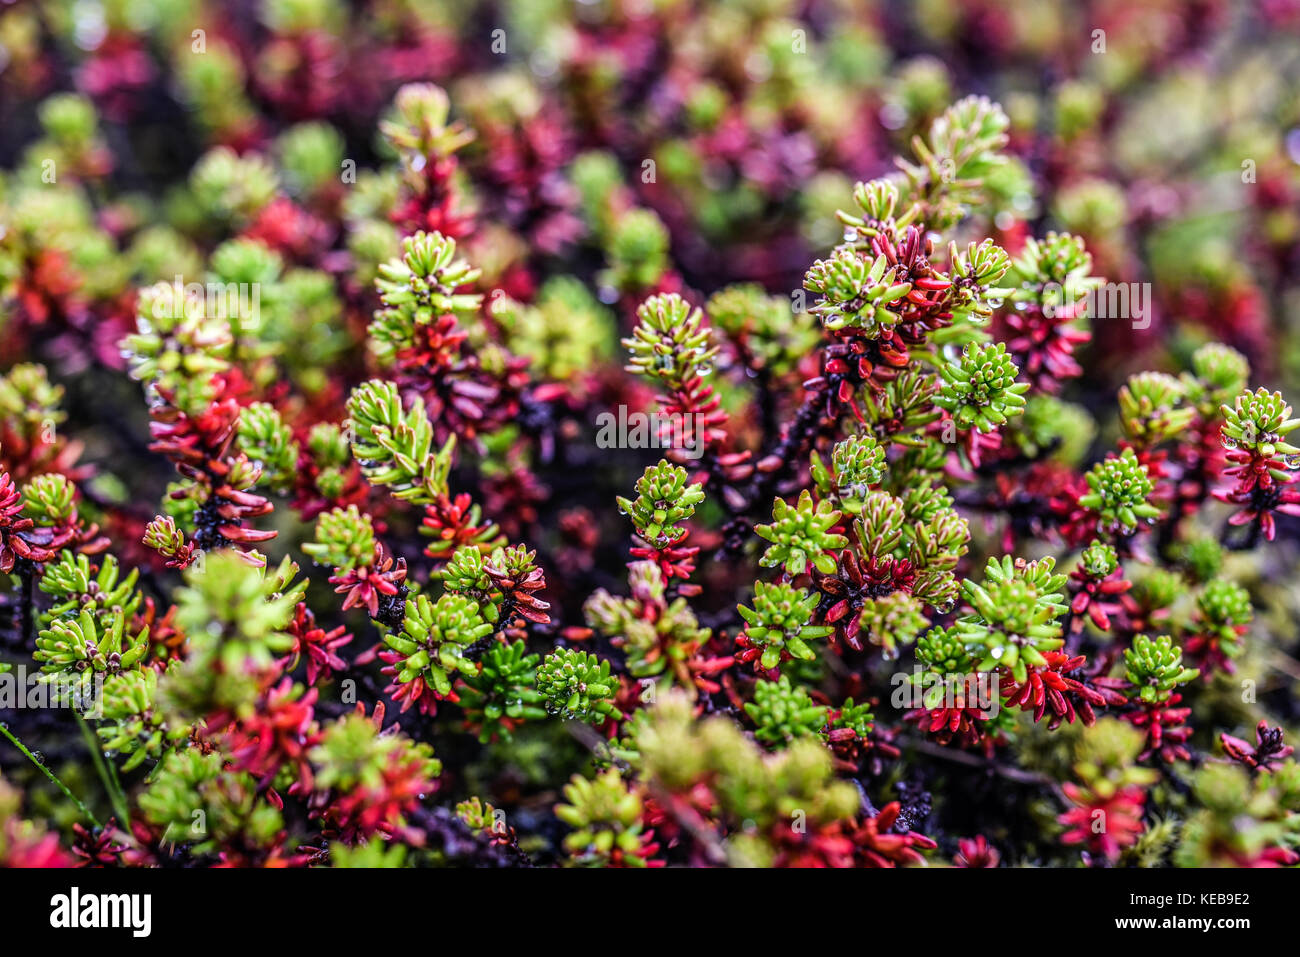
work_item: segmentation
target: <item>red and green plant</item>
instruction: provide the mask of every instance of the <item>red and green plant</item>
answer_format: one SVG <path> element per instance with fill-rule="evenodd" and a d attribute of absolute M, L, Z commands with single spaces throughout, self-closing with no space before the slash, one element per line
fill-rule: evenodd
<path fill-rule="evenodd" d="M 1038 28 L 976 2 L 954 2 L 946 19 L 874 4 L 588 5 L 478 4 L 463 24 L 447 5 L 264 1 L 250 19 L 211 3 L 103 4 L 94 30 L 70 0 L 0 9 L 0 118 L 15 131 L 0 155 L 0 734 L 0 866 L 513 866 L 1294 866 L 1300 859 L 1295 560 L 1300 527 L 1297 338 L 1284 319 L 1300 292 L 1296 98 L 1255 93 L 1257 28 L 1288 19 L 1282 3 L 1244 14 L 1212 2 L 1196 13 L 1224 27 L 1221 46 L 1188 25 L 1154 45 L 1112 5 L 1098 10 L 1113 49 L 1092 62 L 1070 51 L 1089 34 L 1069 3 L 1042 3 Z M 502 59 L 473 32 L 499 19 L 510 53 Z M 1047 90 L 1014 63 L 1053 63 Z"/>

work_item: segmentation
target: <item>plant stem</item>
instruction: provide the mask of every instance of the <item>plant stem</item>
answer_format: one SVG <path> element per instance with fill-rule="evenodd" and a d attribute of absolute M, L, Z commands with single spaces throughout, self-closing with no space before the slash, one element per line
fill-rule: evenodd
<path fill-rule="evenodd" d="M 115 814 L 122 825 L 129 827 L 129 820 L 124 793 L 117 781 L 115 772 L 111 773 L 103 755 L 97 739 L 81 714 L 73 711 L 101 780 L 108 795 Z"/>
<path fill-rule="evenodd" d="M 1067 808 L 1071 803 L 1057 782 L 1044 774 L 1007 766 L 992 760 L 986 760 L 971 754 L 954 750 L 925 741 L 913 741 L 910 746 L 924 754 L 983 770 L 1015 782 L 1028 785 L 1048 787 Z"/>
<path fill-rule="evenodd" d="M 73 802 L 89 822 L 96 828 L 101 826 L 99 821 L 80 799 L 73 794 L 62 781 L 28 750 L 22 743 L 9 729 L 6 723 L 0 722 L 0 732 L 23 754 L 52 782 Z"/>
<path fill-rule="evenodd" d="M 790 425 L 774 448 L 761 458 L 777 457 L 782 464 L 773 471 L 756 473 L 744 489 L 737 490 L 741 500 L 733 506 L 728 506 L 733 516 L 722 529 L 722 543 L 712 557 L 712 561 L 719 562 L 741 552 L 753 532 L 753 524 L 745 517 L 758 504 L 764 502 L 797 457 L 801 456 L 814 437 L 819 424 L 821 408 L 825 401 L 828 385 L 824 384 L 809 390 Z"/>

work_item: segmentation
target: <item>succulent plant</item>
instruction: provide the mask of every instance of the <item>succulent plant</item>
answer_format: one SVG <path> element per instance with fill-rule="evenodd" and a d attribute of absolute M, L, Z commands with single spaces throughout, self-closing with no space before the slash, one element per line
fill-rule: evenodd
<path fill-rule="evenodd" d="M 1198 670 L 1183 667 L 1181 659 L 1182 651 L 1167 634 L 1152 639 L 1145 635 L 1139 635 L 1134 638 L 1131 648 L 1124 652 L 1125 674 L 1128 681 L 1136 690 L 1136 695 L 1144 702 L 1158 702 L 1166 700 L 1177 687 L 1198 676 Z"/>
<path fill-rule="evenodd" d="M 1146 468 L 1136 457 L 1131 448 L 1126 448 L 1121 456 L 1108 458 L 1094 466 L 1085 477 L 1090 492 L 1078 499 L 1080 505 L 1096 512 L 1103 527 L 1130 534 L 1137 528 L 1140 521 L 1154 519 L 1160 515 L 1160 510 L 1148 500 L 1154 487 Z"/>
<path fill-rule="evenodd" d="M 847 546 L 847 538 L 831 531 L 840 520 L 840 512 L 833 508 L 828 499 L 814 505 L 809 491 L 804 490 L 793 507 L 778 497 L 773 504 L 773 522 L 769 524 L 755 526 L 755 533 L 772 543 L 759 561 L 764 567 L 783 566 L 787 574 L 796 575 L 804 573 L 810 566 L 828 574 L 835 570 L 835 562 L 829 551 Z"/>
<path fill-rule="evenodd" d="M 266 0 L 203 17 L 215 4 L 4 4 L 0 11 L 6 144 L 0 172 L 0 767 L 0 865 L 151 869 L 476 866 L 1053 867 L 1294 866 L 1300 863 L 1300 766 L 1294 761 L 1290 558 L 1300 512 L 1300 446 L 1286 389 L 1300 371 L 1295 335 L 1297 209 L 1293 3 L 1089 8 L 1090 58 L 1060 0 L 990 12 L 988 3 L 887 4 L 881 17 L 842 3 L 340 3 L 335 0 Z M 405 82 L 415 63 L 445 82 Z"/>
<path fill-rule="evenodd" d="M 762 650 L 759 659 L 760 666 L 768 670 L 777 668 L 784 654 L 803 660 L 814 660 L 817 654 L 807 642 L 825 637 L 834 631 L 829 627 L 810 624 L 818 599 L 817 594 L 782 583 L 773 585 L 756 582 L 752 608 L 740 605 L 737 611 L 747 624 L 744 633 L 746 638 Z"/>
<path fill-rule="evenodd" d="M 572 649 L 557 649 L 543 660 L 537 674 L 537 689 L 543 700 L 548 713 L 564 718 L 593 723 L 601 723 L 610 718 L 620 719 L 622 712 L 612 703 L 619 683 L 611 673 L 609 661 L 598 659 L 595 655 Z"/>
<path fill-rule="evenodd" d="M 696 506 L 704 500 L 705 494 L 700 484 L 689 484 L 686 470 L 661 460 L 657 465 L 648 468 L 636 484 L 637 498 L 631 501 L 620 496 L 617 500 L 620 510 L 629 515 L 640 536 L 652 547 L 666 547 L 680 541 L 686 530 L 675 524 L 688 519 L 694 514 Z"/>
<path fill-rule="evenodd" d="M 406 603 L 405 617 L 401 629 L 385 636 L 384 643 L 400 656 L 396 680 L 404 684 L 422 678 L 438 695 L 451 695 L 451 681 L 457 672 L 473 674 L 476 669 L 473 661 L 467 657 L 466 650 L 477 641 L 492 633 L 494 627 L 482 619 L 477 602 L 461 595 L 446 593 L 433 603 L 426 594 L 421 594 Z"/>
<path fill-rule="evenodd" d="M 815 704 L 801 685 L 792 685 L 788 677 L 783 675 L 777 681 L 759 681 L 754 687 L 754 699 L 745 705 L 745 712 L 756 726 L 755 737 L 766 745 L 781 747 L 798 737 L 821 734 L 826 723 L 828 708 Z"/>

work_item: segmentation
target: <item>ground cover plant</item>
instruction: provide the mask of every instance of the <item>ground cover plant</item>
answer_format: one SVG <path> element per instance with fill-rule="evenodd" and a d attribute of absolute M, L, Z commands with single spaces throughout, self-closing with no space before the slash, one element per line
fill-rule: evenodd
<path fill-rule="evenodd" d="M 48 2 L 0 7 L 0 727 L 0 867 L 1294 866 L 1300 862 L 1296 549 L 1300 530 L 1300 334 L 1294 329 L 1300 297 L 1300 12 L 1291 4 L 1064 3 L 527 2 Z"/>

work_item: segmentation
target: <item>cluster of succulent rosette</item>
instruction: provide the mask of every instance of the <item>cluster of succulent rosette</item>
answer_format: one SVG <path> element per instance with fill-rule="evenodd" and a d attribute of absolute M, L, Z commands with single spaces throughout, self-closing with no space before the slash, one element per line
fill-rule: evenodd
<path fill-rule="evenodd" d="M 1042 4 L 1043 35 L 979 2 L 952 3 L 949 19 L 840 4 L 587 4 L 486 3 L 469 18 L 444 5 L 262 0 L 248 23 L 205 1 L 97 4 L 94 24 L 63 1 L 0 10 L 5 67 L 0 114 L 24 134 L 0 178 L 0 696 L 0 866 L 829 866 L 1293 866 L 1300 863 L 1300 771 L 1289 742 L 1300 718 L 1295 564 L 1300 533 L 1300 418 L 1273 384 L 1296 385 L 1300 350 L 1269 348 L 1269 315 L 1298 296 L 1300 173 L 1260 129 L 1300 119 L 1293 98 L 1248 96 L 1259 112 L 1211 145 L 1175 123 L 1163 148 L 1188 154 L 1177 181 L 1143 144 L 1153 113 L 1220 108 L 1213 78 L 1152 79 L 1167 64 L 1110 12 L 1111 60 L 1085 65 L 1058 47 L 1075 24 L 1069 3 Z M 1229 222 L 1205 230 L 1196 176 L 1235 170 L 1242 149 L 1252 165 Z M 994 69 L 1021 56 L 1049 60 L 1070 74 L 1039 98 Z M 1131 316 L 1107 313 L 1120 277 L 1149 275 L 1157 292 Z M 887 21 L 900 16 L 946 59 L 891 51 Z M 138 168 L 163 122 L 186 128 L 185 147 Z M 1167 58 L 1201 53 L 1201 33 L 1166 31 Z M 503 50 L 464 33 L 499 17 Z M 640 430 L 602 439 L 608 414 Z"/>

